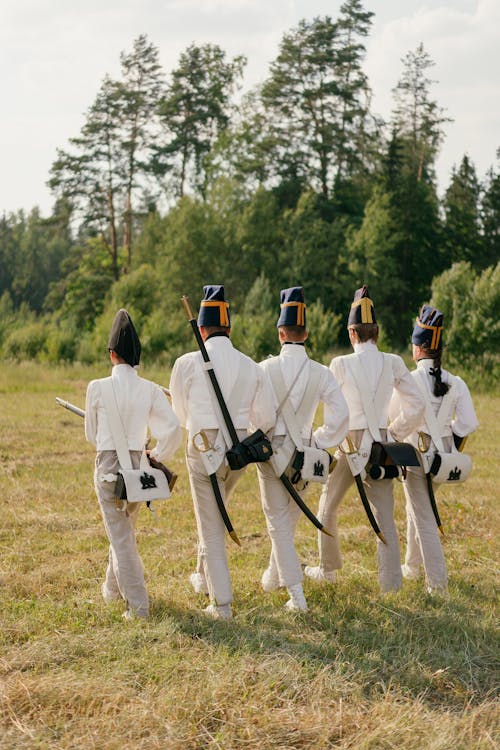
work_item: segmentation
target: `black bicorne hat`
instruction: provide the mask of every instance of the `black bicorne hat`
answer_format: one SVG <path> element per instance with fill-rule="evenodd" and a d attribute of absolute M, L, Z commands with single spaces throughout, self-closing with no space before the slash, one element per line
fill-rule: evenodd
<path fill-rule="evenodd" d="M 356 290 L 354 294 L 354 298 L 349 313 L 348 322 L 348 326 L 362 323 L 375 324 L 377 323 L 375 315 L 374 306 L 369 294 L 368 287 L 364 284 L 361 288 Z"/>
<path fill-rule="evenodd" d="M 108 349 L 114 351 L 131 366 L 135 366 L 139 364 L 141 352 L 141 346 L 140 341 L 132 321 L 128 313 L 125 309 L 120 309 L 116 314 L 113 322 L 108 342 Z"/>

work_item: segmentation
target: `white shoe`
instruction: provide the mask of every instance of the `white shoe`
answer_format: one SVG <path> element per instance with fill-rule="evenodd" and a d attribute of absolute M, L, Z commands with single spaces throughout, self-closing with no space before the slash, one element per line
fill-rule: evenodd
<path fill-rule="evenodd" d="M 123 619 L 127 621 L 131 621 L 137 619 L 142 620 L 146 620 L 147 618 L 147 614 L 143 613 L 139 613 L 133 610 L 129 609 L 127 609 L 122 615 Z"/>
<path fill-rule="evenodd" d="M 197 572 L 190 574 L 189 579 L 191 584 L 194 590 L 197 594 L 203 594 L 208 595 L 209 591 L 207 582 L 204 574 Z"/>
<path fill-rule="evenodd" d="M 327 572 L 323 570 L 320 566 L 304 566 L 304 574 L 309 578 L 314 581 L 318 583 L 335 583 L 336 579 L 336 572 L 335 570 Z"/>
<path fill-rule="evenodd" d="M 268 566 L 263 573 L 261 579 L 261 583 L 262 587 L 265 592 L 272 592 L 278 590 L 280 587 L 279 577 L 276 570 Z"/>
<path fill-rule="evenodd" d="M 420 566 L 418 569 L 412 568 L 406 564 L 401 565 L 401 570 L 403 578 L 410 580 L 417 580 L 421 577 L 421 573 Z"/>
<path fill-rule="evenodd" d="M 230 604 L 220 605 L 210 604 L 202 611 L 205 613 L 215 619 L 228 620 L 232 618 L 232 612 Z"/>
<path fill-rule="evenodd" d="M 435 587 L 427 586 L 427 594 L 433 597 L 441 598 L 445 599 L 449 599 L 449 592 L 447 587 Z"/>
<path fill-rule="evenodd" d="M 102 597 L 107 604 L 122 598 L 120 592 L 112 592 L 107 588 L 105 583 L 102 583 L 101 588 Z"/>
<path fill-rule="evenodd" d="M 285 603 L 285 608 L 292 611 L 300 611 L 304 612 L 308 611 L 307 605 L 303 591 L 302 585 L 303 584 L 299 583 L 286 588 L 291 598 Z"/>

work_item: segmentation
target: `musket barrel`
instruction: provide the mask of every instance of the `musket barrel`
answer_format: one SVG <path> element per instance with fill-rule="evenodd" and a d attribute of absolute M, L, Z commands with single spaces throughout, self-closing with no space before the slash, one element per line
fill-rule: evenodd
<path fill-rule="evenodd" d="M 56 402 L 61 406 L 81 417 L 85 417 L 85 411 L 67 401 L 64 400 L 56 396 Z"/>

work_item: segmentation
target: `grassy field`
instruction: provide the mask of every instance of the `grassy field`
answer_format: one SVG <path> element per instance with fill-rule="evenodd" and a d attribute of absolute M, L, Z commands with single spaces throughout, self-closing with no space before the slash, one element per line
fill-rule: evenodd
<path fill-rule="evenodd" d="M 181 449 L 173 465 L 180 477 L 172 501 L 162 506 L 157 519 L 143 510 L 138 523 L 138 538 L 152 601 L 152 615 L 147 623 L 122 621 L 120 604 L 104 605 L 99 592 L 106 563 L 107 545 L 92 484 L 94 450 L 84 441 L 82 420 L 54 404 L 57 395 L 83 406 L 87 380 L 108 374 L 107 368 L 44 369 L 41 365 L 2 365 L 0 372 L 0 464 L 3 487 L 0 547 L 0 748 L 129 749 L 248 749 L 292 748 L 480 750 L 499 748 L 497 563 L 498 559 L 498 462 L 500 394 L 473 395 L 482 427 L 466 444 L 475 461 L 471 479 L 461 487 L 447 487 L 438 494 L 450 583 L 450 599 L 428 597 L 421 582 L 405 582 L 400 593 L 383 596 L 378 592 L 374 538 L 354 492 L 345 499 L 340 518 L 344 566 L 337 585 L 323 589 L 305 581 L 310 613 L 295 615 L 284 610 L 285 593 L 264 594 L 258 584 L 270 551 L 253 468 L 245 475 L 233 500 L 231 517 L 242 542 L 241 550 L 227 540 L 235 596 L 233 621 L 211 621 L 201 614 L 205 599 L 192 593 L 188 579 L 196 558 L 195 525 Z M 316 561 L 316 534 L 304 518 L 299 525 L 297 545 L 304 562 Z M 401 486 L 397 485 L 397 522 L 403 544 L 405 523 Z M 146 371 L 144 375 L 168 385 L 166 373 Z M 309 497 L 310 505 L 317 508 L 315 491 Z"/>

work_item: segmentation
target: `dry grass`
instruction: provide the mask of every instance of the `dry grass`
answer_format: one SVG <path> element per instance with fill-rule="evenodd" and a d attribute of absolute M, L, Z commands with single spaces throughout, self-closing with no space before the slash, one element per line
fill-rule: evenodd
<path fill-rule="evenodd" d="M 443 489 L 438 498 L 447 534 L 445 548 L 450 577 L 450 599 L 429 598 L 420 582 L 406 582 L 400 594 L 381 597 L 375 576 L 375 542 L 353 493 L 342 506 L 341 525 L 345 566 L 337 586 L 325 589 L 305 583 L 311 612 L 295 616 L 283 611 L 284 594 L 263 595 L 258 582 L 269 552 L 254 471 L 248 471 L 237 492 L 231 515 L 244 546 L 228 545 L 235 592 L 235 619 L 229 623 L 207 621 L 200 612 L 205 600 L 192 594 L 187 578 L 195 559 L 195 529 L 181 450 L 174 464 L 179 477 L 175 495 L 156 520 L 143 511 L 138 534 L 152 600 L 152 618 L 146 623 L 124 623 L 120 605 L 105 606 L 99 595 L 107 547 L 92 486 L 93 449 L 84 442 L 81 419 L 55 406 L 56 394 L 83 406 L 86 382 L 107 372 L 74 368 L 45 370 L 36 365 L 4 366 L 0 375 L 0 461 L 4 486 L 0 540 L 0 748 L 116 749 L 248 749 L 293 748 L 378 750 L 424 748 L 431 750 L 488 750 L 498 747 L 498 627 L 495 592 L 498 552 L 496 452 L 500 419 L 498 394 L 475 396 L 482 429 L 467 444 L 476 461 L 473 476 L 464 487 Z M 298 546 L 305 561 L 315 560 L 315 531 L 304 520 L 299 527 Z M 404 538 L 403 496 L 398 486 L 398 526 Z M 166 384 L 166 373 L 145 373 Z"/>

